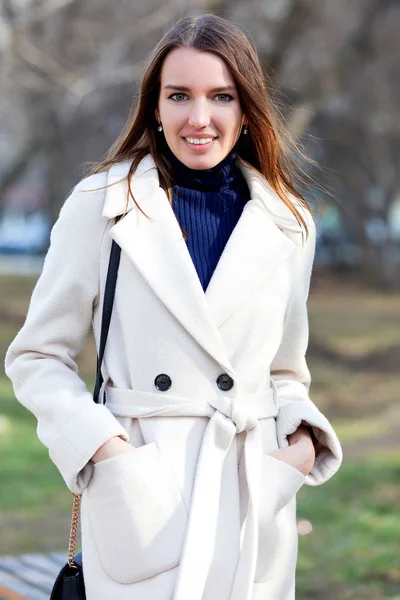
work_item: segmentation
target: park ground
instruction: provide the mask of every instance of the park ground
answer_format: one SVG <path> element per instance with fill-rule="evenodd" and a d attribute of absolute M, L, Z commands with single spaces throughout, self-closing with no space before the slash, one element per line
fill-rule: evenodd
<path fill-rule="evenodd" d="M 313 281 L 309 302 L 310 338 L 308 361 L 313 378 L 312 399 L 334 424 L 344 449 L 344 462 L 339 472 L 324 485 L 316 487 L 303 486 L 298 495 L 299 553 L 297 572 L 297 600 L 400 600 L 400 412 L 399 401 L 400 377 L 400 294 L 367 289 L 343 277 L 334 279 L 316 276 Z M 62 550 L 67 546 L 70 516 L 71 496 L 43 446 L 37 441 L 34 418 L 14 398 L 11 384 L 0 365 L 0 482 L 0 554 Z M 2 276 L 0 280 L 0 348 L 2 357 L 24 320 L 35 278 Z M 90 335 L 78 361 L 80 375 L 92 390 L 94 382 L 95 354 L 93 339 Z"/>

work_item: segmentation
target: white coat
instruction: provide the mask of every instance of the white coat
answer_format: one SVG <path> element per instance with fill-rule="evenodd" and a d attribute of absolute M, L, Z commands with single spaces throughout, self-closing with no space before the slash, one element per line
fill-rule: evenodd
<path fill-rule="evenodd" d="M 139 165 L 132 183 L 133 194 L 150 221 L 129 201 L 129 213 L 115 224 L 114 218 L 125 210 L 129 162 L 121 162 L 110 170 L 82 180 L 66 200 L 51 233 L 51 243 L 41 275 L 34 290 L 25 323 L 7 351 L 5 366 L 19 401 L 38 417 L 38 434 L 71 491 L 82 493 L 82 544 L 87 600 L 293 600 L 297 554 L 296 493 L 303 484 L 321 485 L 337 471 L 342 459 L 341 446 L 329 422 L 309 398 L 310 374 L 304 357 L 308 340 L 307 299 L 315 245 L 315 226 L 305 213 L 311 233 L 303 247 L 300 225 L 262 176 L 243 161 L 238 161 L 252 193 L 204 292 L 168 198 L 159 186 L 158 173 L 150 154 Z M 77 371 L 75 359 L 92 324 L 98 348 L 104 288 L 112 238 L 122 249 L 113 311 L 103 366 L 104 383 L 100 395 L 105 404 L 96 405 Z M 327 449 L 319 453 L 309 476 L 267 453 L 288 444 L 287 437 L 304 421 L 310 425 Z M 94 465 L 89 459 L 106 440 L 118 434 L 138 448 Z M 172 382 L 165 392 L 154 387 L 157 374 L 167 374 Z M 225 373 L 234 386 L 227 391 L 217 386 L 217 377 Z"/>

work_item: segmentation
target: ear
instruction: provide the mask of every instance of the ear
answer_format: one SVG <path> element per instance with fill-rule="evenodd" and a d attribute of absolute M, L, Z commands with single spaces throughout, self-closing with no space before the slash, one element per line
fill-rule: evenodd
<path fill-rule="evenodd" d="M 160 117 L 159 115 L 159 111 L 157 107 L 154 112 L 155 117 L 156 121 L 159 121 Z"/>

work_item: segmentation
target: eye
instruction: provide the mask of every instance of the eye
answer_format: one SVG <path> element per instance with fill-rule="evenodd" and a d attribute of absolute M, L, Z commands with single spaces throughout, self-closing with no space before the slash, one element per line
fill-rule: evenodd
<path fill-rule="evenodd" d="M 222 93 L 216 96 L 217 99 L 218 97 L 220 101 L 225 102 L 229 102 L 234 99 L 233 98 L 230 94 L 226 94 Z"/>
<path fill-rule="evenodd" d="M 173 99 L 174 101 L 179 102 L 185 99 L 187 95 L 181 92 L 179 93 L 175 93 L 170 95 L 169 98 Z"/>

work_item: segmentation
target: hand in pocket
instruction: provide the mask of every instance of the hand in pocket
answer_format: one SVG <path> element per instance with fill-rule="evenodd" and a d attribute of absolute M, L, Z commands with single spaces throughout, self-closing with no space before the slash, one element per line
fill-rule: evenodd
<path fill-rule="evenodd" d="M 273 457 L 289 464 L 298 470 L 304 475 L 308 475 L 314 465 L 316 452 L 309 428 L 301 424 L 294 433 L 289 435 L 288 438 L 289 446 L 285 448 L 281 448 L 268 453 Z"/>
<path fill-rule="evenodd" d="M 122 437 L 115 436 L 103 444 L 96 452 L 92 457 L 91 460 L 94 464 L 98 463 L 113 457 L 119 454 L 134 451 L 135 447 L 121 438 Z"/>

